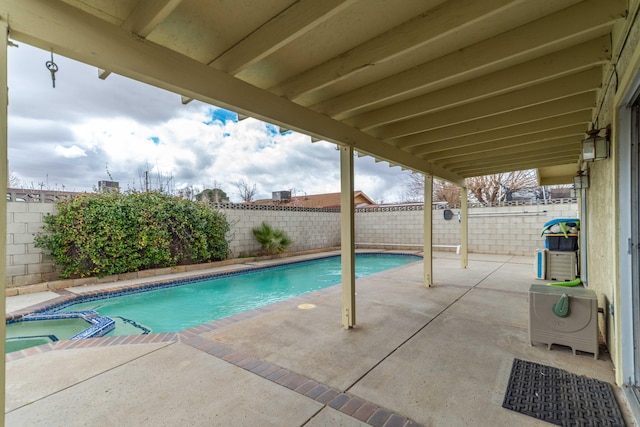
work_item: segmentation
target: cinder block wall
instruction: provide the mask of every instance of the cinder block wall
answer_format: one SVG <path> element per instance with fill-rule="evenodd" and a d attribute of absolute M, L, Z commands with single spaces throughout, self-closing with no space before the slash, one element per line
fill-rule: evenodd
<path fill-rule="evenodd" d="M 42 250 L 34 246 L 34 235 L 42 230 L 43 219 L 45 215 L 54 213 L 56 205 L 52 203 L 41 203 L 7 202 L 7 270 L 6 287 L 16 287 L 53 280 L 57 279 L 57 272 L 52 260 L 44 255 Z"/>
<path fill-rule="evenodd" d="M 231 240 L 230 247 L 233 258 L 258 254 L 262 251 L 251 231 L 265 221 L 275 228 L 285 230 L 294 242 L 288 251 L 295 252 L 340 246 L 340 215 L 337 211 L 299 208 L 278 208 L 261 206 L 219 205 L 219 209 L 225 213 L 231 225 Z M 469 209 L 469 252 L 533 256 L 536 248 L 544 247 L 544 240 L 539 236 L 543 224 L 554 217 L 576 217 L 577 207 L 576 202 L 538 206 L 534 205 Z M 57 280 L 57 273 L 53 261 L 34 245 L 34 235 L 42 229 L 44 215 L 55 213 L 55 203 L 8 202 L 7 231 L 7 271 L 6 286 L 10 288 Z M 407 248 L 409 244 L 419 248 L 423 243 L 423 209 L 419 204 L 368 209 L 357 209 L 355 216 L 355 234 L 356 243 L 374 244 L 383 247 Z M 458 220 L 458 209 L 452 209 L 453 216 L 452 220 L 444 220 L 444 210 L 433 210 L 433 245 L 460 245 L 460 224 Z"/>
<path fill-rule="evenodd" d="M 260 226 L 262 222 L 266 222 L 274 228 L 284 230 L 294 243 L 287 249 L 293 252 L 334 247 L 340 245 L 340 217 L 339 212 L 329 210 L 307 209 L 298 209 L 284 210 L 266 206 L 227 205 L 221 209 L 227 217 L 232 229 L 231 234 L 230 250 L 235 257 L 260 254 L 261 248 L 253 235 L 252 228 Z"/>
<path fill-rule="evenodd" d="M 577 217 L 577 203 L 562 204 L 469 208 L 469 252 L 532 256 L 537 248 L 543 248 L 545 243 L 540 234 L 544 223 L 556 217 Z M 359 209 L 356 214 L 356 242 L 365 244 L 404 245 L 422 245 L 424 241 L 423 230 L 423 212 L 421 207 L 408 205 L 394 208 Z M 450 220 L 444 220 L 444 210 L 433 210 L 433 245 L 459 245 L 461 241 L 461 225 L 458 221 L 459 209 L 451 209 L 454 217 Z"/>

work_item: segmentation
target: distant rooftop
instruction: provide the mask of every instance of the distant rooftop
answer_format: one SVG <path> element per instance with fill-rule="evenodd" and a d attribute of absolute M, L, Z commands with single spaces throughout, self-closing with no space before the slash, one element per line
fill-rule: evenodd
<path fill-rule="evenodd" d="M 340 207 L 340 192 L 332 193 L 310 195 L 290 196 L 290 198 L 277 200 L 274 196 L 270 199 L 262 199 L 251 202 L 251 204 L 262 205 L 293 206 L 300 207 L 323 208 L 335 208 Z M 375 202 L 362 191 L 354 191 L 354 202 L 356 207 L 366 206 L 375 204 Z M 275 192 L 278 193 L 285 193 L 283 192 Z"/>

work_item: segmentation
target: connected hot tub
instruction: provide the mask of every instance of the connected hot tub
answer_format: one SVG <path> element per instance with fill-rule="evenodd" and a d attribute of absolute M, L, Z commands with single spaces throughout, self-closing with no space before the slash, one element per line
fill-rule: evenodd
<path fill-rule="evenodd" d="M 8 321 L 6 327 L 6 353 L 61 340 L 100 337 L 114 329 L 115 323 L 112 318 L 100 316 L 96 311 L 85 311 L 62 313 L 44 313 L 27 315 L 19 319 Z"/>

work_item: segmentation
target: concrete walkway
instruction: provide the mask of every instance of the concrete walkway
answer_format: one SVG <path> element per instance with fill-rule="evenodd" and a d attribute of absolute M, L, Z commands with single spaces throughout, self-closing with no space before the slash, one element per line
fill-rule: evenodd
<path fill-rule="evenodd" d="M 514 357 L 552 366 L 614 384 L 613 366 L 606 351 L 596 360 L 588 353 L 573 355 L 570 349 L 558 346 L 548 351 L 545 345 L 530 346 L 528 338 L 528 287 L 533 282 L 533 258 L 470 254 L 469 269 L 460 269 L 460 257 L 452 253 L 436 253 L 434 261 L 435 287 L 423 287 L 421 261 L 361 279 L 357 283 L 357 327 L 346 331 L 340 326 L 341 295 L 339 286 L 308 294 L 261 309 L 179 333 L 61 342 L 7 355 L 6 423 L 10 426 L 132 426 L 143 425 L 166 426 L 358 426 L 362 425 L 495 426 L 535 426 L 548 424 L 501 407 Z M 7 298 L 8 308 L 17 309 L 58 296 L 54 293 Z M 628 425 L 632 425 L 618 389 L 614 387 Z M 315 306 L 310 309 L 298 308 L 302 303 Z"/>

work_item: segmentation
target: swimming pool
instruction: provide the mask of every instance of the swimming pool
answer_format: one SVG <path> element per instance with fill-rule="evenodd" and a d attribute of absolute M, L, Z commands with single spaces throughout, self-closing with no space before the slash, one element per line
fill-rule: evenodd
<path fill-rule="evenodd" d="M 92 310 L 115 321 L 117 327 L 108 335 L 124 335 L 169 332 L 175 332 L 280 301 L 309 292 L 341 283 L 341 272 L 340 255 L 319 259 L 225 274 L 203 279 L 172 283 L 160 289 L 138 291 L 118 296 L 90 297 L 85 301 L 61 308 L 58 312 L 69 312 Z M 357 254 L 356 259 L 356 277 L 362 277 L 423 259 L 415 255 L 379 254 Z"/>

